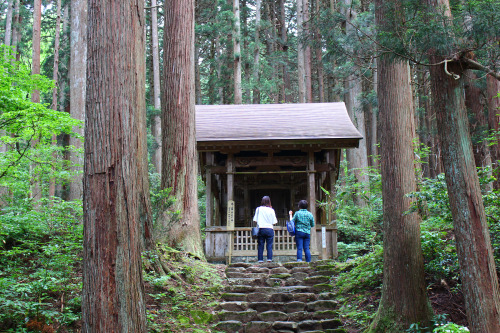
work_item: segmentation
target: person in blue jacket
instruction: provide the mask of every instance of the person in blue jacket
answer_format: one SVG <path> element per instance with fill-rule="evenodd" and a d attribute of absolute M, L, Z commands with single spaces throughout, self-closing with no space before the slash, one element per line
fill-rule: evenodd
<path fill-rule="evenodd" d="M 307 210 L 308 206 L 308 202 L 305 200 L 301 200 L 298 205 L 299 209 L 292 217 L 292 211 L 289 210 L 290 220 L 294 222 L 295 226 L 295 239 L 297 250 L 297 261 L 300 262 L 302 261 L 302 252 L 305 251 L 305 258 L 307 262 L 311 261 L 310 245 L 311 235 L 311 228 L 315 226 L 314 218 L 311 212 Z"/>

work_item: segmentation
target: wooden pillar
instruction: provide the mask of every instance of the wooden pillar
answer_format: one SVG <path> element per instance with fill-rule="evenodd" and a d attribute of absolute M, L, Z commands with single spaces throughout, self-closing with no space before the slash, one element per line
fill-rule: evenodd
<path fill-rule="evenodd" d="M 226 168 L 227 178 L 227 199 L 228 205 L 227 203 L 228 211 L 230 206 L 229 203 L 234 200 L 234 155 L 231 153 L 229 153 L 227 159 L 226 165 L 227 169 Z M 229 220 L 227 224 L 228 228 L 228 258 L 227 262 L 229 266 L 231 264 L 233 245 L 233 237 L 234 223 L 230 229 Z M 235 211 L 235 207 L 233 206 L 233 207 Z"/>
<path fill-rule="evenodd" d="M 309 209 L 312 214 L 314 218 L 315 224 L 317 224 L 316 207 L 316 198 L 315 173 L 314 152 L 309 150 L 308 155 L 308 197 Z M 311 229 L 311 253 L 315 254 L 319 253 L 317 251 L 316 237 L 317 239 L 316 231 L 316 227 Z"/>
<path fill-rule="evenodd" d="M 213 226 L 213 207 L 214 207 L 213 203 L 212 180 L 212 173 L 211 168 L 213 165 L 213 155 L 211 152 L 207 152 L 206 155 L 207 166 L 206 171 L 206 226 Z"/>
<path fill-rule="evenodd" d="M 250 225 L 248 226 L 252 227 L 251 219 L 252 219 L 250 207 L 250 199 L 248 187 L 247 183 L 245 181 L 244 188 L 244 220 L 248 222 Z"/>

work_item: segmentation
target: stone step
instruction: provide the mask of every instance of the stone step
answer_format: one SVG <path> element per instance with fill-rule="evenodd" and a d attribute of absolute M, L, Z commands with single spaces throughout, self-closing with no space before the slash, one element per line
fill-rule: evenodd
<path fill-rule="evenodd" d="M 257 278 L 250 278 L 246 277 L 248 278 L 229 278 L 227 279 L 229 284 L 236 285 L 249 285 L 256 286 L 261 285 L 264 283 L 263 279 L 259 277 Z"/>
<path fill-rule="evenodd" d="M 327 283 L 323 283 L 321 284 L 313 285 L 311 289 L 312 289 L 313 292 L 318 293 L 329 292 L 333 290 L 333 285 Z"/>
<path fill-rule="evenodd" d="M 245 323 L 256 319 L 259 314 L 255 310 L 251 309 L 248 309 L 244 311 L 228 311 L 224 310 L 217 312 L 217 315 L 220 321 L 238 321 L 242 323 Z"/>
<path fill-rule="evenodd" d="M 293 286 L 286 286 L 276 287 L 276 292 L 281 293 L 305 293 L 312 292 L 312 291 L 314 287 L 301 285 L 297 285 Z"/>
<path fill-rule="evenodd" d="M 243 302 L 247 301 L 247 294 L 245 293 L 236 293 L 228 292 L 222 294 L 221 297 L 223 300 L 228 302 L 232 301 L 239 302 Z"/>
<path fill-rule="evenodd" d="M 226 288 L 227 293 L 228 292 L 235 293 L 243 293 L 247 294 L 253 292 L 257 289 L 261 290 L 261 287 L 252 286 L 248 285 L 231 285 Z"/>
<path fill-rule="evenodd" d="M 272 330 L 273 323 L 264 321 L 251 321 L 245 325 L 245 333 L 264 333 L 271 332 Z"/>
<path fill-rule="evenodd" d="M 268 277 L 270 275 L 267 273 L 257 273 L 245 271 L 240 272 L 240 271 L 237 272 L 229 271 L 227 272 L 226 273 L 226 277 L 229 278 L 237 278 L 235 279 L 244 278 L 248 278 L 259 279 Z"/>
<path fill-rule="evenodd" d="M 212 326 L 215 331 L 238 333 L 270 333 L 274 332 L 289 333 L 346 333 L 339 318 L 338 306 L 333 291 L 333 286 L 329 283 L 334 272 L 330 261 L 324 261 L 309 264 L 305 262 L 273 263 L 234 263 L 226 268 L 226 275 L 229 284 L 222 296 L 223 301 L 217 307 L 217 317 L 220 321 Z"/>
<path fill-rule="evenodd" d="M 309 276 L 307 272 L 299 271 L 291 273 L 293 278 L 296 280 L 300 282 L 305 281 L 303 280 Z"/>
<path fill-rule="evenodd" d="M 317 275 L 332 277 L 334 274 L 335 273 L 334 270 L 321 270 L 319 271 L 312 271 L 309 276 L 311 277 L 314 276 L 319 276 Z"/>
<path fill-rule="evenodd" d="M 247 302 L 230 301 L 228 302 L 222 302 L 217 306 L 218 310 L 233 311 L 244 311 L 248 309 L 249 307 L 249 303 Z"/>
<path fill-rule="evenodd" d="M 318 298 L 318 299 L 323 300 L 334 300 L 336 296 L 334 293 L 330 292 L 322 292 L 324 293 L 319 293 Z"/>
<path fill-rule="evenodd" d="M 338 304 L 336 301 L 328 300 L 318 300 L 316 301 L 307 303 L 307 310 L 311 312 L 321 311 L 328 310 L 333 310 L 337 308 Z"/>
<path fill-rule="evenodd" d="M 220 321 L 212 326 L 212 327 L 215 331 L 219 331 L 231 333 L 238 332 L 243 332 L 243 324 L 239 321 L 230 320 L 228 321 Z"/>
<path fill-rule="evenodd" d="M 302 267 L 311 268 L 310 264 L 306 262 L 286 262 L 288 263 L 283 263 L 282 266 L 288 269 L 294 269 L 292 268 Z"/>
<path fill-rule="evenodd" d="M 233 263 L 229 265 L 228 264 L 228 268 L 241 267 L 246 268 L 248 268 L 254 265 L 252 263 L 236 262 L 238 263 Z"/>
<path fill-rule="evenodd" d="M 303 280 L 305 285 L 313 286 L 314 285 L 320 284 L 327 283 L 330 281 L 331 277 L 327 276 L 319 276 L 319 275 L 317 276 L 307 277 Z"/>
<path fill-rule="evenodd" d="M 261 267 L 253 266 L 245 269 L 246 272 L 253 273 L 265 273 L 269 274 L 269 273 L 271 269 L 267 267 Z"/>

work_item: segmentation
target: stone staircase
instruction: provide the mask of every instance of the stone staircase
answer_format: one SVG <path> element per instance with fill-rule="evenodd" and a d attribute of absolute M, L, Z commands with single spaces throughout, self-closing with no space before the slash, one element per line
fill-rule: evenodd
<path fill-rule="evenodd" d="M 226 270 L 229 285 L 223 295 L 223 302 L 219 305 L 217 314 L 219 321 L 213 327 L 213 331 L 222 332 L 254 333 L 275 332 L 314 332 L 339 333 L 344 332 L 337 310 L 337 303 L 334 299 L 329 282 L 332 274 L 331 268 L 325 261 L 318 261 L 310 264 L 305 262 L 275 263 L 235 263 L 228 266 Z"/>

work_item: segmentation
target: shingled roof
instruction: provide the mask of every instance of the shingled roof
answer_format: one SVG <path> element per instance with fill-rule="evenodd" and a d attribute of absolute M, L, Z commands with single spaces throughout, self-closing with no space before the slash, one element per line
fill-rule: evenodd
<path fill-rule="evenodd" d="M 224 105 L 196 105 L 196 135 L 199 150 L 216 150 L 222 147 L 237 146 L 256 147 L 262 145 L 288 145 L 293 147 L 313 144 L 326 148 L 344 148 L 357 147 L 362 136 L 354 126 L 349 117 L 344 103 L 304 103 L 300 104 L 268 104 Z"/>

